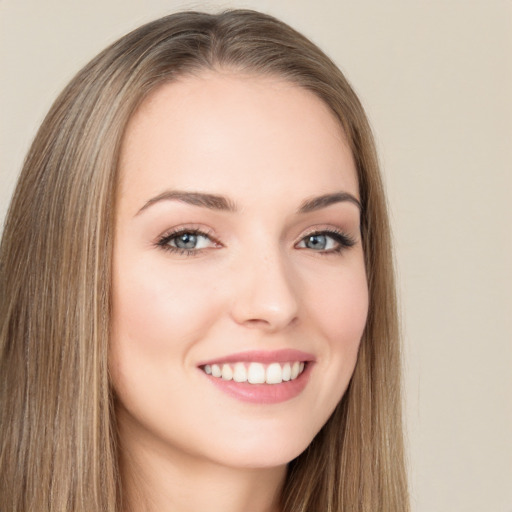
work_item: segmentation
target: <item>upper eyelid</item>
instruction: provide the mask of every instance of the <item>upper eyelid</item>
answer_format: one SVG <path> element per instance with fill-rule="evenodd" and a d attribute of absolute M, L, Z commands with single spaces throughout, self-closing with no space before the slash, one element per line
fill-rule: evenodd
<path fill-rule="evenodd" d="M 301 234 L 299 238 L 295 239 L 293 246 L 295 247 L 302 242 L 309 236 L 318 235 L 324 235 L 329 236 L 334 239 L 338 243 L 350 247 L 354 245 L 358 242 L 358 238 L 350 235 L 347 231 L 338 227 L 313 226 Z M 156 245 L 161 246 L 167 246 L 172 239 L 184 233 L 192 233 L 199 236 L 203 236 L 207 238 L 218 248 L 225 246 L 214 234 L 212 228 L 197 227 L 190 225 L 170 229 L 158 237 L 156 241 Z M 199 252 L 208 248 L 201 248 L 199 249 L 191 249 L 190 252 Z M 340 240 L 335 239 L 340 237 L 346 240 L 345 244 Z"/>
<path fill-rule="evenodd" d="M 168 237 L 177 236 L 183 233 L 192 233 L 208 237 L 215 241 L 216 237 L 214 231 L 210 228 L 206 228 L 202 226 L 187 225 L 173 228 L 167 230 L 158 235 L 157 240 L 160 240 Z"/>
<path fill-rule="evenodd" d="M 213 242 L 215 242 L 215 241 L 211 235 L 198 231 L 188 230 L 182 230 L 184 231 L 172 232 L 167 235 L 164 235 L 163 238 L 173 240 L 171 239 L 177 238 L 184 234 L 191 234 L 198 237 L 202 237 L 207 238 Z"/>
<path fill-rule="evenodd" d="M 162 232 L 157 238 L 157 240 L 174 235 L 178 235 L 182 233 L 192 233 L 206 236 L 216 241 L 219 237 L 211 227 L 197 224 L 187 224 L 171 228 L 170 228 Z M 315 225 L 305 229 L 301 229 L 300 235 L 292 237 L 293 239 L 300 240 L 306 236 L 310 236 L 314 234 L 331 233 L 341 234 L 351 238 L 356 239 L 355 233 L 350 234 L 356 230 L 358 235 L 360 231 L 359 228 L 355 229 L 348 229 L 337 226 L 321 224 L 319 225 Z"/>
<path fill-rule="evenodd" d="M 300 243 L 310 236 L 319 235 L 324 235 L 333 239 L 338 243 L 342 243 L 350 247 L 358 243 L 358 239 L 354 237 L 348 233 L 342 230 L 326 229 L 320 229 L 311 231 L 301 237 L 297 243 Z M 343 242 L 339 240 L 340 238 L 344 240 Z"/>
<path fill-rule="evenodd" d="M 316 234 L 329 234 L 329 233 L 342 235 L 355 241 L 359 240 L 360 230 L 358 226 L 357 229 L 347 229 L 340 226 L 326 225 L 317 225 L 302 231 L 299 239 Z"/>
<path fill-rule="evenodd" d="M 319 226 L 315 226 L 307 229 L 302 233 L 301 237 L 312 235 L 310 234 L 323 233 L 341 233 L 346 234 L 346 230 L 339 227 L 331 227 L 323 226 L 317 227 Z"/>
<path fill-rule="evenodd" d="M 184 233 L 193 233 L 208 238 L 214 248 L 222 247 L 222 244 L 213 235 L 209 233 L 203 228 L 195 228 L 188 226 L 184 226 L 186 227 L 172 228 L 164 232 L 156 238 L 152 244 L 155 247 L 163 250 L 176 251 L 184 251 L 192 255 L 193 253 L 198 254 L 205 250 L 211 249 L 213 247 L 208 247 L 197 249 L 181 249 L 170 244 L 171 240 L 175 239 Z"/>

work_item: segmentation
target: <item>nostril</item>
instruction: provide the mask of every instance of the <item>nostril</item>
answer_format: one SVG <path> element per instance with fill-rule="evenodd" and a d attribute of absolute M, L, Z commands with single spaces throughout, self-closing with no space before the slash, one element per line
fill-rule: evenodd
<path fill-rule="evenodd" d="M 290 320 L 280 321 L 280 319 L 262 319 L 256 318 L 244 320 L 242 324 L 249 328 L 270 330 L 286 328 L 293 325 L 297 324 L 298 318 L 294 317 Z"/>
<path fill-rule="evenodd" d="M 245 320 L 245 322 L 244 323 L 249 326 L 253 326 L 256 327 L 269 325 L 271 323 L 267 320 L 265 320 L 254 318 L 256 319 L 251 319 Z"/>

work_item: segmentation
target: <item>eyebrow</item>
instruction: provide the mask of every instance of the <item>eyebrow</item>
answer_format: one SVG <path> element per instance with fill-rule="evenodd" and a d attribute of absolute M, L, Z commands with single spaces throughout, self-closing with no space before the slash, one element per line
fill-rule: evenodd
<path fill-rule="evenodd" d="M 172 190 L 174 191 L 166 191 L 148 200 L 137 213 L 136 216 L 154 204 L 162 201 L 177 200 L 191 205 L 219 211 L 236 212 L 238 208 L 234 202 L 228 198 L 220 195 L 196 192 L 191 192 Z M 349 202 L 357 206 L 359 210 L 363 210 L 359 200 L 351 194 L 346 192 L 337 192 L 320 196 L 305 200 L 298 209 L 297 213 L 302 214 L 318 210 L 340 202 Z"/>
<path fill-rule="evenodd" d="M 176 200 L 195 206 L 206 208 L 213 210 L 235 212 L 237 209 L 235 203 L 225 197 L 219 195 L 195 192 L 175 191 L 166 191 L 147 201 L 137 213 L 137 215 L 157 202 L 169 200 Z"/>
<path fill-rule="evenodd" d="M 356 197 L 349 193 L 345 192 L 338 192 L 315 197 L 307 200 L 302 203 L 297 213 L 306 213 L 318 210 L 340 202 L 349 202 L 357 206 L 360 211 L 362 211 L 362 206 L 360 201 Z"/>

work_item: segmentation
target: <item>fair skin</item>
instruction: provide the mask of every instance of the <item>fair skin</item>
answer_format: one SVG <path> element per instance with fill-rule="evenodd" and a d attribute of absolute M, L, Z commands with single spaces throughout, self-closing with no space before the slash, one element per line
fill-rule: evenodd
<path fill-rule="evenodd" d="M 368 309 L 368 295 L 361 238 L 358 186 L 353 158 L 340 125 L 322 101 L 312 93 L 280 79 L 209 71 L 164 85 L 145 100 L 128 125 L 122 148 L 114 250 L 112 336 L 110 368 L 116 399 L 122 453 L 121 468 L 129 510 L 169 512 L 276 512 L 288 462 L 299 455 L 323 426 L 344 393 L 354 369 Z M 255 382 L 236 382 L 231 373 L 240 370 Z M 254 377 L 261 369 L 264 383 Z"/>

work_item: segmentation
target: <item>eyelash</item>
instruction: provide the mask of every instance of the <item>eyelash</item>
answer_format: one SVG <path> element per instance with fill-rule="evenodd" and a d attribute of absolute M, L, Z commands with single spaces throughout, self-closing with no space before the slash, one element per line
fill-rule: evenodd
<path fill-rule="evenodd" d="M 156 246 L 166 251 L 182 256 L 195 256 L 201 254 L 204 249 L 187 249 L 176 247 L 169 245 L 170 241 L 177 238 L 181 235 L 188 234 L 205 237 L 212 241 L 214 243 L 221 245 L 212 235 L 212 233 L 207 230 L 203 230 L 195 228 L 181 228 L 165 234 L 156 241 Z"/>
<path fill-rule="evenodd" d="M 155 245 L 159 248 L 165 251 L 182 256 L 196 256 L 202 253 L 206 249 L 187 249 L 176 247 L 169 245 L 172 240 L 177 238 L 182 235 L 189 234 L 208 238 L 212 242 L 220 246 L 220 243 L 213 237 L 211 232 L 195 228 L 182 228 L 167 233 L 160 237 L 157 241 Z M 322 230 L 318 230 L 308 233 L 300 239 L 299 243 L 305 241 L 308 237 L 317 236 L 326 236 L 331 238 L 337 243 L 337 247 L 329 250 L 317 251 L 310 249 L 311 251 L 321 255 L 325 255 L 338 254 L 355 245 L 356 241 L 348 235 L 339 230 L 333 229 L 326 229 Z M 306 247 L 299 250 L 309 249 Z"/>
<path fill-rule="evenodd" d="M 343 251 L 352 247 L 356 244 L 356 240 L 340 230 L 334 229 L 325 229 L 323 230 L 317 230 L 306 234 L 300 241 L 301 242 L 310 237 L 315 236 L 326 236 L 331 238 L 337 243 L 337 247 L 329 250 L 312 251 L 321 255 L 325 255 L 338 254 L 343 252 Z"/>

